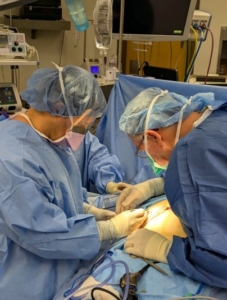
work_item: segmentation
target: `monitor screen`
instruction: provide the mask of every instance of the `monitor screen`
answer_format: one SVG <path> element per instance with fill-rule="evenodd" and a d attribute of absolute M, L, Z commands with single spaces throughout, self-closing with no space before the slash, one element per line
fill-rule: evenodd
<path fill-rule="evenodd" d="M 124 18 L 123 37 L 124 40 L 157 41 L 187 40 L 197 0 L 125 0 Z M 113 0 L 113 38 L 119 38 L 120 16 L 121 0 Z"/>
<path fill-rule="evenodd" d="M 10 87 L 0 87 L 0 107 L 1 105 L 12 104 L 16 104 L 17 102 L 17 100 L 16 100 L 14 92 L 12 87 L 8 86 Z"/>
<path fill-rule="evenodd" d="M 0 110 L 4 110 L 5 111 L 9 114 L 12 114 L 22 109 L 22 104 L 18 90 L 14 83 L 2 83 L 4 84 L 0 84 Z"/>
<path fill-rule="evenodd" d="M 90 72 L 93 74 L 99 74 L 100 72 L 98 64 L 97 66 L 93 65 L 94 66 L 90 66 Z"/>

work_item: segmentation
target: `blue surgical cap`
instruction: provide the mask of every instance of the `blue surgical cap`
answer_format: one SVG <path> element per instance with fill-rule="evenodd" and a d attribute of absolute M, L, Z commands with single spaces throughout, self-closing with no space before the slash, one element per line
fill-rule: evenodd
<path fill-rule="evenodd" d="M 151 103 L 154 98 L 163 91 L 158 88 L 148 88 L 140 93 L 133 99 L 128 103 L 123 114 L 119 120 L 119 124 L 120 130 L 127 134 L 132 135 L 140 134 L 144 132 L 145 122 L 148 110 Z M 150 129 L 156 129 L 169 126 L 177 122 L 178 122 L 181 109 L 188 100 L 187 98 L 181 95 L 169 92 L 158 98 L 153 107 L 149 118 L 148 127 Z M 208 106 L 213 104 L 214 100 L 214 93 L 200 93 L 193 96 L 191 100 L 191 103 L 187 105 L 183 113 L 183 120 L 191 113 L 195 111 L 202 111 L 204 107 Z"/>
<path fill-rule="evenodd" d="M 99 113 L 103 111 L 106 105 L 106 101 L 101 89 L 97 81 L 91 73 L 79 67 L 69 65 L 63 68 L 62 75 L 65 91 L 66 105 L 61 89 L 58 69 L 54 68 L 47 68 L 39 69 L 33 73 L 27 84 L 27 89 L 21 93 L 21 98 L 27 102 L 32 107 L 39 111 L 48 112 L 53 115 L 62 116 L 80 116 L 85 110 L 90 109 L 97 115 Z"/>

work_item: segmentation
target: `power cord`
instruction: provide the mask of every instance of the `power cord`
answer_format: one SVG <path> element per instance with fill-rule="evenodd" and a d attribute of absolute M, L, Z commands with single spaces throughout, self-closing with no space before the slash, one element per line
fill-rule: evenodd
<path fill-rule="evenodd" d="M 203 29 L 202 31 L 201 27 L 199 27 L 195 28 L 201 32 L 200 41 L 195 54 L 193 57 L 192 61 L 190 65 L 185 78 L 184 81 L 187 82 L 190 75 L 194 66 L 195 61 L 197 57 L 203 41 L 204 34 L 203 33 Z"/>
<path fill-rule="evenodd" d="M 100 287 L 96 287 L 94 288 L 93 288 L 91 292 L 91 296 L 92 300 L 96 300 L 96 298 L 94 296 L 94 292 L 98 290 L 106 293 L 114 297 L 115 299 L 120 300 L 122 299 L 120 298 L 110 291 L 106 289 Z"/>
<path fill-rule="evenodd" d="M 144 64 L 147 66 L 149 66 L 149 63 L 146 61 L 144 61 L 140 66 L 138 70 L 138 74 L 140 77 L 140 72 Z M 144 74 L 143 73 L 143 75 L 144 75 Z"/>
<path fill-rule="evenodd" d="M 209 62 L 207 70 L 207 72 L 204 83 L 205 85 L 207 82 L 208 77 L 211 64 L 213 54 L 214 44 L 214 37 L 212 32 L 209 28 L 205 27 L 204 29 L 208 30 L 210 32 L 212 41 L 211 46 L 211 50 Z"/>
<path fill-rule="evenodd" d="M 27 51 L 27 55 L 28 53 L 27 57 L 29 61 L 36 53 L 37 59 L 37 64 L 39 67 L 39 55 L 37 50 L 34 46 L 30 46 L 30 45 L 26 43 Z"/>
<path fill-rule="evenodd" d="M 186 74 L 188 73 L 190 69 L 193 62 L 193 60 L 196 54 L 196 50 L 198 49 L 198 43 L 197 39 L 198 41 L 198 36 L 197 32 L 193 26 L 191 26 L 191 29 L 194 35 L 195 42 L 193 54 L 191 60 L 187 69 L 187 73 Z"/>

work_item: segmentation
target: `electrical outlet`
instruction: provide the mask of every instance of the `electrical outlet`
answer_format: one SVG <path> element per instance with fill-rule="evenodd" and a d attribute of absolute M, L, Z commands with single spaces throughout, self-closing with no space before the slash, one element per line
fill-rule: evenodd
<path fill-rule="evenodd" d="M 193 16 L 191 26 L 196 30 L 197 34 L 197 40 L 199 41 L 201 37 L 201 31 L 202 28 L 202 30 L 203 34 L 203 41 L 205 41 L 207 37 L 207 32 L 206 28 L 209 28 L 210 26 L 211 18 L 212 18 L 211 14 L 208 13 L 203 11 L 197 10 L 195 10 Z M 195 36 L 192 30 L 190 30 L 188 37 L 189 40 L 195 40 Z M 201 28 L 200 30 L 196 28 Z"/>

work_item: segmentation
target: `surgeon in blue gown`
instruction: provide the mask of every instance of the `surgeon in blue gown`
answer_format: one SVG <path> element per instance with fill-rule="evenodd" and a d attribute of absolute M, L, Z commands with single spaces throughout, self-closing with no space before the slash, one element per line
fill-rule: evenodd
<path fill-rule="evenodd" d="M 86 203 L 86 190 L 82 188 L 80 171 L 72 150 L 67 138 L 71 138 L 71 131 L 73 127 L 85 133 L 98 114 L 103 111 L 106 103 L 100 87 L 92 75 L 85 70 L 74 66 L 67 66 L 63 68 L 56 66 L 56 68 L 40 69 L 34 72 L 27 84 L 27 88 L 20 96 L 31 106 L 26 113 L 19 113 L 12 117 L 0 122 L 1 141 L 0 146 L 0 293 L 0 299 L 35 300 L 51 300 L 58 291 L 89 261 L 98 255 L 100 247 L 102 241 L 121 238 L 131 233 L 146 221 L 147 215 L 143 209 L 126 212 L 116 216 L 114 212 L 96 208 Z"/>
<path fill-rule="evenodd" d="M 144 229 L 138 229 L 128 236 L 124 247 L 126 252 L 163 262 L 168 263 L 172 271 L 181 272 L 191 278 L 215 287 L 227 288 L 227 240 L 226 221 L 227 197 L 227 102 L 214 99 L 213 93 L 196 94 L 188 100 L 183 96 L 156 88 L 148 88 L 130 101 L 119 121 L 120 129 L 127 134 L 140 151 L 145 151 L 154 171 L 166 169 L 164 190 L 172 210 L 179 218 L 187 237 L 183 238 L 175 236 L 171 242 L 160 234 Z M 134 194 L 136 186 L 123 191 L 119 199 L 120 211 L 124 210 L 123 201 L 129 203 L 135 201 Z M 147 191 L 147 197 L 152 190 L 151 190 L 149 182 L 142 187 Z"/>

